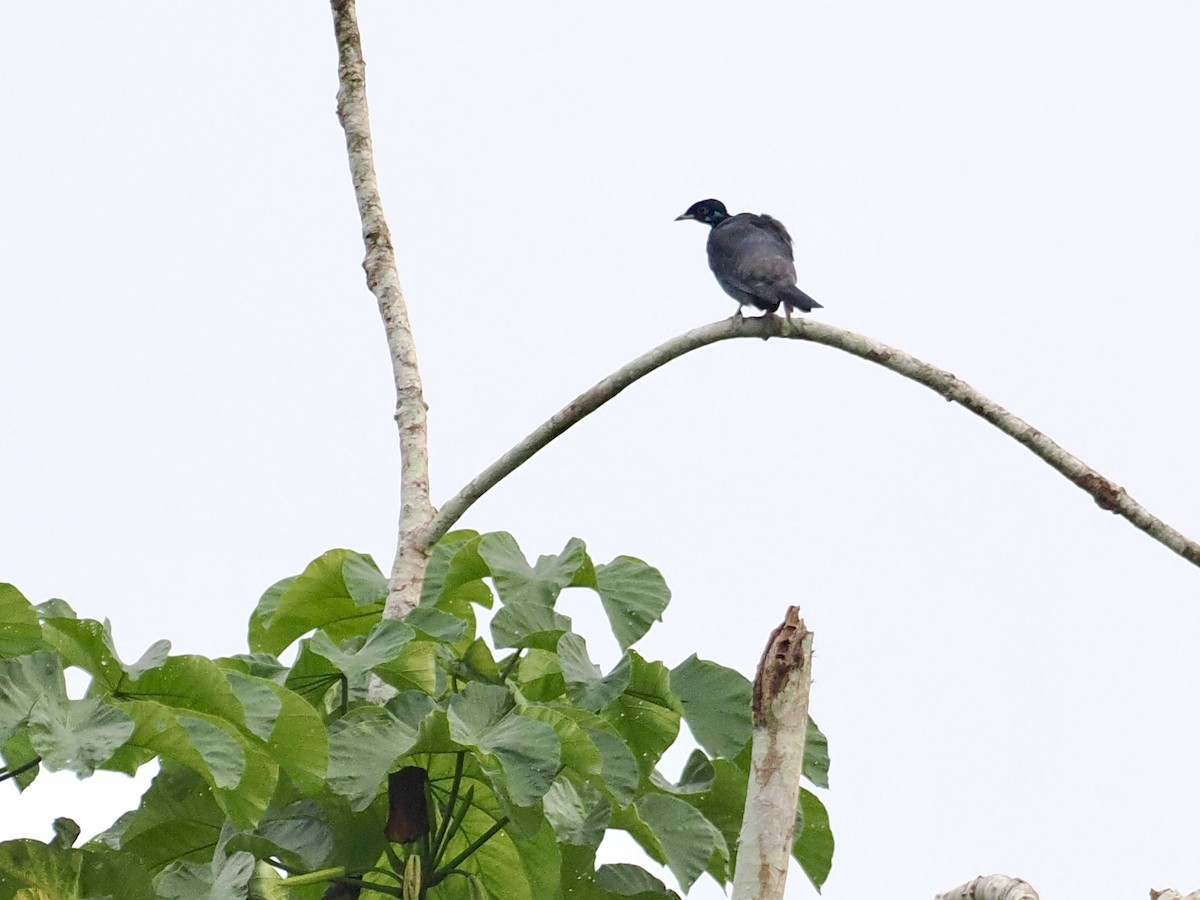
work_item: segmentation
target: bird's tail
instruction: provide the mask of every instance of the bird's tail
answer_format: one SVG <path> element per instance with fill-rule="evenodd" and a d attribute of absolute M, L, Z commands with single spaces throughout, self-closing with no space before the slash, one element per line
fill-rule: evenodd
<path fill-rule="evenodd" d="M 783 286 L 777 291 L 777 296 L 789 310 L 798 309 L 804 312 L 809 312 L 816 308 L 823 308 L 821 304 L 816 301 L 796 286 Z"/>

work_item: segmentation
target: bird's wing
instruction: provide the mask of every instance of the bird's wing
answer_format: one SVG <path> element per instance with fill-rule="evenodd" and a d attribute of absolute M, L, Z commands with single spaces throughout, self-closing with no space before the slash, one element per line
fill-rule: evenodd
<path fill-rule="evenodd" d="M 763 215 L 752 216 L 756 223 L 762 230 L 770 232 L 777 236 L 787 246 L 787 257 L 792 260 L 792 251 L 793 243 L 791 238 L 784 225 L 779 221 L 768 215 L 762 214 Z"/>
<path fill-rule="evenodd" d="M 722 222 L 711 231 L 708 249 L 710 265 L 720 281 L 738 290 L 757 296 L 771 296 L 769 288 L 782 283 L 793 285 L 796 277 L 789 235 L 782 225 L 772 217 L 740 213 Z"/>

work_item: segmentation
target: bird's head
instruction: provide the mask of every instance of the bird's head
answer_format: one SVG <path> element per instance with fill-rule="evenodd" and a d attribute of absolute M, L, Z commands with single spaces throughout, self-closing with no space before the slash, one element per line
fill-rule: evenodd
<path fill-rule="evenodd" d="M 677 217 L 675 221 L 688 220 L 694 220 L 712 226 L 716 225 L 729 216 L 727 209 L 721 201 L 714 199 L 707 199 L 695 203 L 689 207 L 685 213 Z"/>

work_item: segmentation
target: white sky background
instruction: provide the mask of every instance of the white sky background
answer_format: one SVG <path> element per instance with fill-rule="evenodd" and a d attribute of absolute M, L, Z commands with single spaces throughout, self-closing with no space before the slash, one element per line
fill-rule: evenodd
<path fill-rule="evenodd" d="M 1200 174 L 1200 5 L 1188 3 L 590 4 L 465 5 L 364 2 L 361 12 L 377 158 L 430 403 L 433 490 L 437 503 L 582 389 L 664 338 L 735 311 L 705 267 L 703 227 L 671 219 L 704 196 L 783 219 L 796 241 L 800 286 L 824 304 L 821 319 L 868 334 L 949 369 L 1059 441 L 1188 535 L 1200 536 L 1200 358 Z M 695 652 L 751 675 L 770 631 L 796 602 L 817 636 L 813 714 L 831 740 L 833 790 L 823 793 L 839 844 L 826 898 L 923 897 L 993 870 L 1028 878 L 1045 897 L 1142 897 L 1150 887 L 1199 887 L 1200 572 L 1114 516 L 984 422 L 897 376 L 822 346 L 742 340 L 705 348 L 652 375 L 542 453 L 468 512 L 464 527 L 511 530 L 531 557 L 582 536 L 598 561 L 629 552 L 661 568 L 675 599 L 642 651 L 673 665 Z M 362 249 L 335 105 L 335 52 L 325 3 L 5 4 L 0 162 L 0 575 L 36 602 L 62 596 L 83 616 L 110 617 L 127 660 L 162 636 L 179 652 L 240 653 L 248 614 L 263 589 L 333 546 L 369 551 L 387 568 L 395 541 L 397 469 L 391 378 L 381 327 L 359 267 Z M 135 800 L 142 787 L 119 776 L 85 782 L 44 776 L 22 797 L 3 784 L 0 837 L 49 837 L 53 815 L 72 815 L 92 834 Z M 567 609 L 605 662 L 615 655 L 600 617 L 572 597 Z M 797 870 L 788 896 L 813 896 Z M 708 878 L 690 896 L 721 896 Z"/>

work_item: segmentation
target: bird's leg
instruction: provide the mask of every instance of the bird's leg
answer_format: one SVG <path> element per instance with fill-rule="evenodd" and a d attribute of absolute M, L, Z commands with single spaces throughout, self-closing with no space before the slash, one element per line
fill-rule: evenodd
<path fill-rule="evenodd" d="M 785 322 L 782 329 L 782 334 L 787 335 L 791 334 L 793 330 L 792 312 L 792 308 L 790 304 L 784 303 L 785 317 Z"/>

